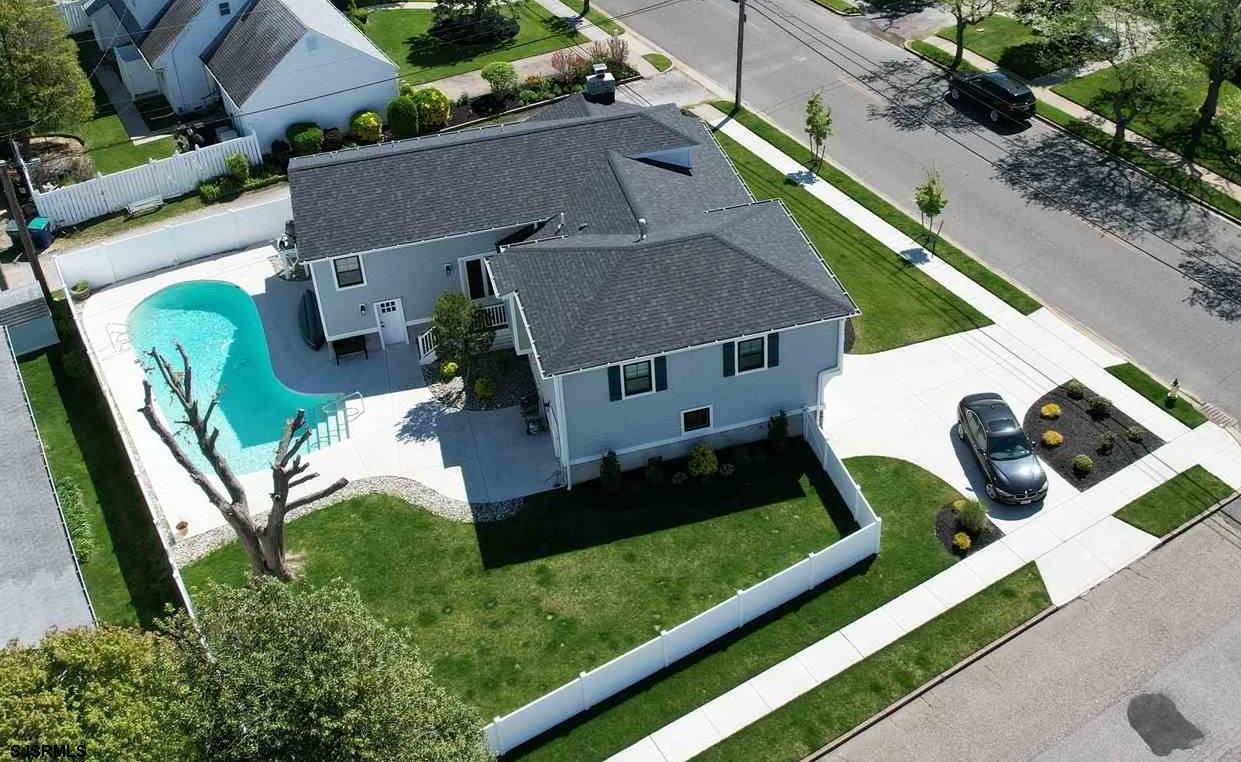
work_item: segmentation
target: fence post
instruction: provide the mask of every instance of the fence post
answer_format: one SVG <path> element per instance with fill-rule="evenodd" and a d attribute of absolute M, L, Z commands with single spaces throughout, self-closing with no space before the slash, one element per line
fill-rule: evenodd
<path fill-rule="evenodd" d="M 587 684 L 586 684 L 588 673 L 582 670 L 578 675 L 579 691 L 580 711 L 586 711 L 591 705 L 587 691 Z"/>
<path fill-rule="evenodd" d="M 669 663 L 666 634 L 667 636 L 667 630 L 661 629 L 659 634 L 662 662 L 664 667 L 668 667 Z"/>
<path fill-rule="evenodd" d="M 815 573 L 815 563 L 816 553 L 811 552 L 807 554 L 808 563 L 807 566 L 809 578 L 808 584 L 806 585 L 805 590 L 808 591 L 816 586 L 817 576 Z"/>
<path fill-rule="evenodd" d="M 744 590 L 739 588 L 736 592 L 736 597 L 738 602 L 737 611 L 738 617 L 737 628 L 744 626 L 745 622 Z"/>

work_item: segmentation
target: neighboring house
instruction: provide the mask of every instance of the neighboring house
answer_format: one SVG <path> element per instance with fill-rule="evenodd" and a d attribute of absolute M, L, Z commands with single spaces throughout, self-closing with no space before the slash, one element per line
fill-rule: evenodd
<path fill-rule="evenodd" d="M 784 409 L 797 433 L 802 410 L 818 408 L 823 381 L 842 368 L 844 321 L 858 310 L 780 202 L 755 202 L 704 124 L 669 105 L 643 109 L 623 104 L 599 106 L 574 95 L 527 122 L 294 159 L 289 171 L 299 259 L 310 269 L 327 339 L 372 335 L 382 347 L 407 342 L 411 326 L 423 361 L 431 360 L 434 338 L 429 326 L 436 297 L 445 290 L 460 290 L 477 301 L 490 324 L 503 327 L 496 342 L 528 357 L 549 421 L 556 453 L 571 483 L 596 475 L 603 452 L 615 450 L 625 467 L 641 466 L 650 456 L 678 456 L 697 440 L 721 444 L 762 438 L 769 418 Z"/>
<path fill-rule="evenodd" d="M 34 644 L 52 627 L 63 629 L 94 625 L 94 616 L 55 492 L 7 330 L 0 327 L 0 481 L 4 486 L 4 495 L 0 499 L 0 645 L 14 638 L 23 643 Z"/>
<path fill-rule="evenodd" d="M 31 283 L 0 291 L 0 327 L 7 328 L 14 352 L 20 356 L 58 343 L 59 339 L 50 310 L 37 283 Z"/>
<path fill-rule="evenodd" d="M 208 48 L 234 16 L 235 8 L 242 0 L 170 0 L 147 31 L 137 49 L 152 71 L 159 91 L 163 93 L 174 110 L 179 113 L 196 111 L 212 106 L 219 98 L 219 90 L 201 62 L 201 54 Z"/>

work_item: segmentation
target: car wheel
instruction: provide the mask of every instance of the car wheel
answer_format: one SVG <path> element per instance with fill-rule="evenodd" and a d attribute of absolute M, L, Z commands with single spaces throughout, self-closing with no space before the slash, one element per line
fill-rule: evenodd
<path fill-rule="evenodd" d="M 1001 115 L 998 110 L 992 109 L 989 114 L 990 120 L 994 123 L 999 123 Z"/>
<path fill-rule="evenodd" d="M 955 101 L 960 100 L 961 95 L 960 90 L 956 87 L 952 87 L 949 92 L 950 98 Z"/>

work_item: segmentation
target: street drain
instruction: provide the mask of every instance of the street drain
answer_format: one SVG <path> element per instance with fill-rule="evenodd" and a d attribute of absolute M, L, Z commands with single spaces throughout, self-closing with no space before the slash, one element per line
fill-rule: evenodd
<path fill-rule="evenodd" d="M 1156 756 L 1167 756 L 1175 750 L 1193 748 L 1205 738 L 1200 729 L 1182 715 L 1171 698 L 1161 693 L 1147 693 L 1134 696 L 1128 704 L 1127 717 L 1129 723 Z"/>

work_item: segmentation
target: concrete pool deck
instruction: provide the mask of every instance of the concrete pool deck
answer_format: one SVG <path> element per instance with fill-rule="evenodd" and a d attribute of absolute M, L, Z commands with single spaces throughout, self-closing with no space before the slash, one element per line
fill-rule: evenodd
<path fill-rule="evenodd" d="M 373 345 L 367 358 L 347 358 L 337 364 L 328 347 L 314 352 L 302 342 L 297 322 L 297 304 L 310 282 L 288 282 L 275 277 L 271 261 L 275 249 L 267 245 L 199 260 L 103 289 L 79 305 L 83 337 L 97 359 L 103 382 L 116 405 L 127 436 L 140 461 L 139 475 L 162 516 L 173 544 L 225 525 L 221 516 L 179 466 L 141 417 L 143 370 L 128 337 L 127 322 L 131 310 L 151 294 L 174 284 L 197 280 L 217 280 L 236 284 L 252 296 L 260 314 L 276 374 L 286 386 L 303 393 L 362 394 L 347 403 L 350 437 L 309 453 L 307 459 L 321 478 L 307 486 L 309 490 L 342 476 L 351 480 L 390 476 L 411 479 L 450 499 L 473 504 L 509 500 L 555 487 L 558 469 L 549 434 L 526 435 L 518 407 L 489 411 L 462 411 L 443 408 L 426 388 L 414 341 L 384 350 Z M 270 472 L 262 470 L 240 476 L 255 512 L 266 511 Z M 174 529 L 182 520 L 188 525 L 183 533 Z"/>

